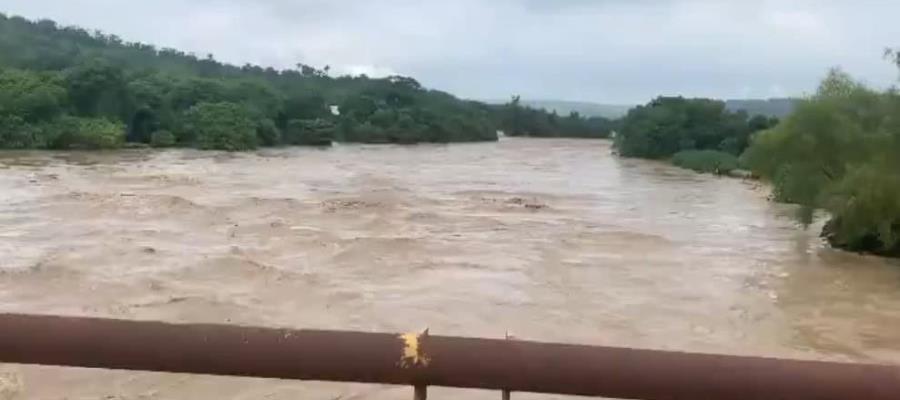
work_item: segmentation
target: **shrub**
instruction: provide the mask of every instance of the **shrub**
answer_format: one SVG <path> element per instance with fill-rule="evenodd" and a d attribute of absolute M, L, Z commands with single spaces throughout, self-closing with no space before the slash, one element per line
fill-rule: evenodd
<path fill-rule="evenodd" d="M 43 134 L 50 148 L 61 149 L 108 149 L 120 147 L 125 141 L 125 125 L 119 122 L 114 122 L 104 118 L 83 118 L 67 116 L 63 116 L 52 122 L 42 126 Z"/>
<path fill-rule="evenodd" d="M 276 125 L 271 119 L 262 119 L 257 123 L 256 130 L 256 135 L 259 143 L 264 146 L 275 146 L 280 144 L 282 139 L 281 132 Z"/>
<path fill-rule="evenodd" d="M 688 150 L 676 153 L 672 158 L 672 162 L 677 166 L 705 173 L 726 174 L 731 171 L 739 168 L 739 163 L 737 158 L 732 154 L 720 151 L 712 150 Z"/>
<path fill-rule="evenodd" d="M 65 110 L 66 90 L 59 85 L 59 76 L 54 73 L 42 73 L 31 71 L 8 69 L 0 69 L 0 114 L 17 115 L 27 122 L 31 123 L 54 118 Z"/>
<path fill-rule="evenodd" d="M 621 156 L 657 159 L 668 158 L 681 151 L 694 150 L 718 150 L 738 155 L 744 151 L 752 134 L 757 130 L 769 128 L 767 124 L 761 123 L 762 119 L 756 118 L 752 127 L 745 112 L 731 112 L 726 109 L 724 102 L 707 99 L 687 99 L 679 97 L 659 97 L 646 105 L 637 107 L 631 110 L 621 123 L 621 129 L 616 136 L 615 147 Z"/>
<path fill-rule="evenodd" d="M 822 234 L 835 247 L 895 256 L 900 255 L 900 140 L 900 96 L 895 90 L 877 91 L 867 87 L 839 70 L 832 70 L 822 82 L 816 94 L 798 103 L 796 109 L 777 126 L 758 135 L 745 155 L 747 162 L 759 176 L 772 182 L 777 199 L 800 204 L 798 216 L 802 224 L 812 223 L 815 209 L 824 209 L 831 217 Z"/>
<path fill-rule="evenodd" d="M 150 142 L 151 146 L 160 148 L 165 147 L 173 147 L 176 143 L 176 139 L 174 135 L 170 131 L 164 130 L 160 130 L 152 133 L 151 135 Z"/>
<path fill-rule="evenodd" d="M 14 115 L 7 115 L 5 116 L 0 116 L 0 148 L 11 149 L 21 149 L 34 147 L 35 142 L 32 127 L 27 124 L 21 117 Z"/>
<path fill-rule="evenodd" d="M 251 118 L 247 109 L 238 104 L 226 102 L 218 103 L 201 103 L 192 107 L 184 114 L 181 128 L 182 132 L 181 137 L 186 140 L 193 140 L 195 147 L 206 150 L 216 150 L 237 151 L 254 149 L 257 145 L 256 125 Z"/>
<path fill-rule="evenodd" d="M 331 146 L 337 132 L 337 128 L 332 122 L 322 119 L 295 119 L 289 121 L 284 136 L 284 140 L 287 144 L 296 145 L 323 146 Z"/>
<path fill-rule="evenodd" d="M 348 142 L 371 143 L 378 144 L 389 143 L 389 139 L 383 128 L 373 125 L 368 120 L 360 124 L 352 126 L 350 131 L 343 133 L 344 140 Z"/>

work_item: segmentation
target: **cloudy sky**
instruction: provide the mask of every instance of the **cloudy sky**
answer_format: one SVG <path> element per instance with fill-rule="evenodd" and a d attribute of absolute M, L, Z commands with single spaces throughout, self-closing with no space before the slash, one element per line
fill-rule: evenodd
<path fill-rule="evenodd" d="M 899 0 L 770 0 L 383 0 L 166 0 L 144 1 L 98 0 L 0 0 L 0 11 L 32 18 L 46 18 L 118 34 L 127 40 L 142 41 L 201 54 L 213 53 L 219 60 L 287 67 L 300 62 L 317 66 L 331 65 L 336 73 L 401 74 L 413 76 L 426 85 L 469 98 L 503 99 L 514 93 L 533 99 L 562 99 L 617 103 L 639 103 L 660 94 L 733 98 L 781 96 L 808 93 L 829 67 L 838 66 L 871 84 L 885 87 L 897 81 L 897 70 L 881 58 L 885 46 L 900 47 Z"/>

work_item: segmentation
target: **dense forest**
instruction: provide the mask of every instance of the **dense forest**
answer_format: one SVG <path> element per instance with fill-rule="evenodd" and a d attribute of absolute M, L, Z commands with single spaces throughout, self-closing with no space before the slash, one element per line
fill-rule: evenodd
<path fill-rule="evenodd" d="M 880 92 L 867 87 L 839 70 L 832 70 L 822 82 L 816 94 L 799 102 L 795 111 L 777 126 L 756 136 L 744 157 L 755 172 L 772 183 L 776 200 L 800 204 L 799 218 L 804 223 L 811 223 L 816 209 L 823 209 L 831 216 L 822 233 L 834 247 L 900 257 L 900 95 L 896 88 Z"/>
<path fill-rule="evenodd" d="M 10 148 L 109 148 L 128 142 L 233 150 L 251 149 L 259 145 L 299 144 L 331 144 L 331 140 L 379 143 L 449 142 L 496 139 L 496 125 L 491 109 L 483 104 L 461 100 L 443 92 L 425 89 L 414 79 L 397 76 L 380 79 L 357 76 L 329 77 L 328 68 L 318 69 L 301 64 L 294 70 L 278 70 L 249 65 L 238 67 L 216 61 L 211 55 L 201 58 L 172 49 L 159 49 L 147 44 L 125 42 L 118 37 L 75 27 L 61 27 L 51 21 L 29 21 L 23 18 L 0 16 L 0 146 Z M 338 106 L 340 115 L 333 114 L 331 106 Z"/>
<path fill-rule="evenodd" d="M 114 35 L 61 26 L 49 20 L 34 21 L 0 14 L 0 148 L 114 148 L 128 143 L 158 146 L 191 146 L 204 149 L 244 150 L 262 146 L 289 145 L 330 145 L 332 141 L 382 143 L 450 142 L 497 140 L 497 131 L 509 123 L 507 107 L 462 100 L 443 92 L 426 89 L 411 77 L 395 76 L 377 79 L 364 76 L 330 76 L 329 66 L 320 69 L 299 63 L 296 69 L 279 70 L 252 65 L 236 66 L 216 61 L 213 56 L 199 57 L 172 49 L 125 41 Z M 538 136 L 585 136 L 586 118 L 572 116 L 556 119 L 533 131 Z"/>
<path fill-rule="evenodd" d="M 751 118 L 743 111 L 734 112 L 728 111 L 724 102 L 710 99 L 690 99 L 679 97 L 659 97 L 644 105 L 632 109 L 621 122 L 615 141 L 615 149 L 621 156 L 655 159 L 671 159 L 678 165 L 705 172 L 726 173 L 738 167 L 738 158 L 749 145 L 751 136 L 756 132 L 770 128 L 778 123 L 777 119 L 758 115 Z"/>

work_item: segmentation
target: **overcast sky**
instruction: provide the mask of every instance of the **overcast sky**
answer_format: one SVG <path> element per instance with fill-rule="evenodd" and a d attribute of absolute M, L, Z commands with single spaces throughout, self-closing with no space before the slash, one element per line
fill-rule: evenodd
<path fill-rule="evenodd" d="M 900 0 L 811 0 L 807 1 L 703 0 L 356 0 L 165 0 L 143 1 L 99 0 L 0 0 L 0 11 L 98 29 L 133 40 L 205 54 L 212 53 L 222 61 L 289 67 L 299 62 L 317 66 L 331 65 L 336 73 L 399 74 L 412 76 L 427 86 L 470 98 L 503 99 L 514 93 L 533 99 L 562 99 L 617 103 L 640 103 L 660 94 L 733 98 L 782 96 L 808 93 L 829 67 L 838 66 L 873 85 L 886 86 L 897 81 L 897 70 L 881 58 L 885 46 L 900 47 Z"/>

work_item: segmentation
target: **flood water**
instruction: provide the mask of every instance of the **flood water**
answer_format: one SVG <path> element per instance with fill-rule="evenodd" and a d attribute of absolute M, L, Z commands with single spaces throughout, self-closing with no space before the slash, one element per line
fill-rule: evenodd
<path fill-rule="evenodd" d="M 525 339 L 751 355 L 900 363 L 900 263 L 832 250 L 820 242 L 816 225 L 808 230 L 794 223 L 791 206 L 772 204 L 759 183 L 696 174 L 660 163 L 612 157 L 607 141 L 511 139 L 497 143 L 413 146 L 340 146 L 327 150 L 291 148 L 236 154 L 184 150 L 95 153 L 5 152 L 0 157 L 0 311 L 155 320 L 394 332 L 429 328 L 432 334 L 503 338 L 506 333 Z M 0 397 L 30 399 L 322 399 L 412 398 L 409 388 L 210 377 L 7 365 L 0 367 Z M 499 392 L 435 390 L 431 398 L 499 398 Z"/>

